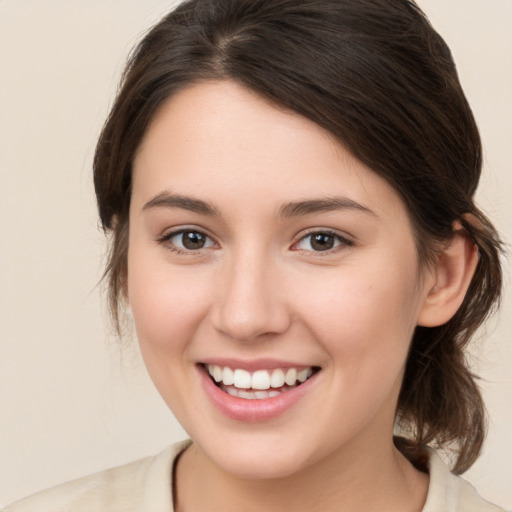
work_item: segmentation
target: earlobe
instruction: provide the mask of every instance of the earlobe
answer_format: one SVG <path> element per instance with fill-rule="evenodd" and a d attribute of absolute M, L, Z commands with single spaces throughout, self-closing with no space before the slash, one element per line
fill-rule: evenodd
<path fill-rule="evenodd" d="M 436 265 L 433 271 L 433 283 L 428 287 L 422 308 L 418 318 L 418 325 L 426 327 L 440 326 L 450 320 L 459 308 L 463 301 L 472 279 L 478 262 L 478 249 L 465 230 L 459 222 L 455 222 L 453 228 L 453 237 L 445 249 L 439 254 Z"/>

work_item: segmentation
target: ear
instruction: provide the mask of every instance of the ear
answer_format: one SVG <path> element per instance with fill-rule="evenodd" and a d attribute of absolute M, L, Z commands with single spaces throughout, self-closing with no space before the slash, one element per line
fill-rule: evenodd
<path fill-rule="evenodd" d="M 436 265 L 431 271 L 431 279 L 427 279 L 427 287 L 425 299 L 418 318 L 418 325 L 426 327 L 440 326 L 450 320 L 456 313 L 463 301 L 472 279 L 479 259 L 477 247 L 458 221 L 453 224 L 453 236 L 450 242 L 438 256 Z"/>

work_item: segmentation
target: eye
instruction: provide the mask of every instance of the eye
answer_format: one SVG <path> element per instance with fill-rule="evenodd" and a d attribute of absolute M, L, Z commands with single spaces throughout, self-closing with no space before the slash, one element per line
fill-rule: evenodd
<path fill-rule="evenodd" d="M 170 247 L 170 249 L 176 252 L 184 252 L 197 251 L 216 246 L 215 242 L 207 235 L 200 231 L 192 229 L 183 229 L 178 231 L 172 232 L 164 236 L 159 242 L 163 243 Z"/>
<path fill-rule="evenodd" d="M 353 245 L 352 242 L 337 234 L 327 231 L 320 231 L 316 232 L 310 233 L 303 237 L 294 245 L 294 249 L 301 250 L 319 252 L 326 252 L 334 250 L 341 246 Z"/>

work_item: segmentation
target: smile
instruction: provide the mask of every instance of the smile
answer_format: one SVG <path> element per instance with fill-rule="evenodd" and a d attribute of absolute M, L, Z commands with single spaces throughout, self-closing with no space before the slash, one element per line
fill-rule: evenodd
<path fill-rule="evenodd" d="M 263 369 L 250 372 L 244 369 L 225 367 L 210 364 L 205 367 L 219 389 L 232 396 L 249 400 L 261 400 L 276 397 L 297 387 L 308 380 L 319 369 L 314 367 L 286 368 L 277 368 L 270 370 Z"/>

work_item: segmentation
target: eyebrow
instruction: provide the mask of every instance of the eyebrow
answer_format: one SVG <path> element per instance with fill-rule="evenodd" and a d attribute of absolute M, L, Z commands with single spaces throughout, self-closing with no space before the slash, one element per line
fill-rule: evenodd
<path fill-rule="evenodd" d="M 220 216 L 220 211 L 214 206 L 212 204 L 202 200 L 185 196 L 175 194 L 171 194 L 167 192 L 163 192 L 156 196 L 144 205 L 143 210 L 146 210 L 158 207 L 175 208 L 179 208 L 194 212 L 199 214 L 213 216 Z"/>
<path fill-rule="evenodd" d="M 285 218 L 312 214 L 322 212 L 326 212 L 349 209 L 358 211 L 377 217 L 376 213 L 366 206 L 345 197 L 328 197 L 326 198 L 290 202 L 283 205 L 279 211 L 279 216 Z"/>
<path fill-rule="evenodd" d="M 278 217 L 285 218 L 308 215 L 321 212 L 327 212 L 347 209 L 359 211 L 377 217 L 377 215 L 372 210 L 365 206 L 348 198 L 342 197 L 330 197 L 326 198 L 288 202 L 281 206 L 278 212 Z M 160 207 L 169 208 L 180 208 L 200 214 L 204 215 L 220 217 L 222 213 L 212 204 L 202 200 L 176 194 L 171 194 L 167 192 L 162 192 L 156 196 L 144 205 L 143 210 L 147 210 Z"/>

